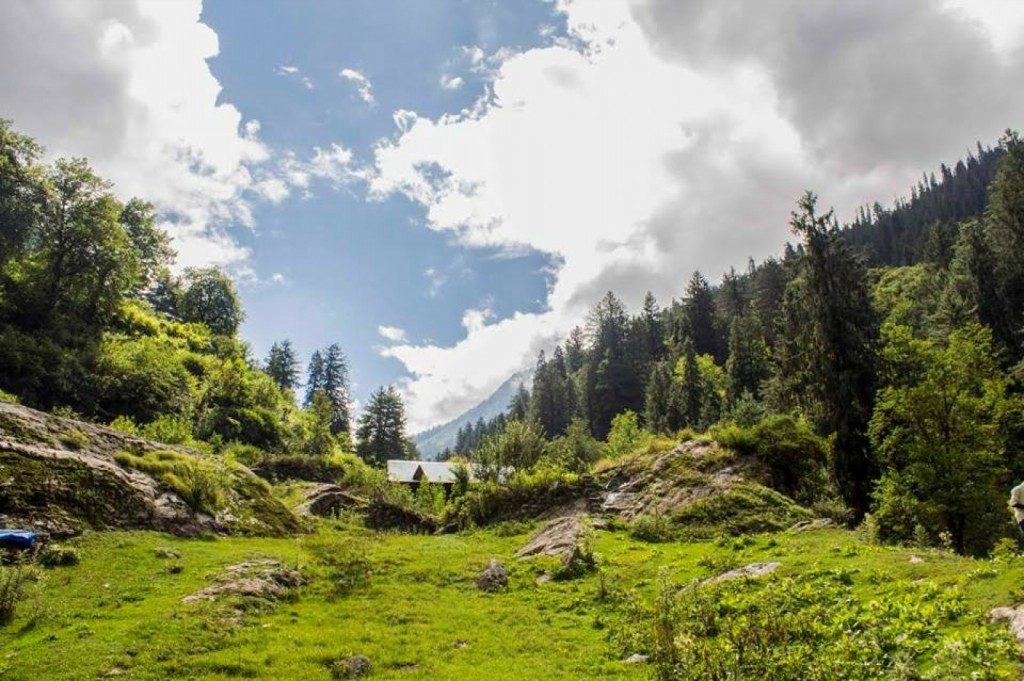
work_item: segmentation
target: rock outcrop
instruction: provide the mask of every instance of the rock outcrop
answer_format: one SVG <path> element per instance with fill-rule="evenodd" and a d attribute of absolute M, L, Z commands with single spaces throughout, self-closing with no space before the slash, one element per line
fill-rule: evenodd
<path fill-rule="evenodd" d="M 233 482 L 223 510 L 215 515 L 194 510 L 180 494 L 157 476 L 119 463 L 117 457 L 126 452 L 139 457 L 151 452 L 173 452 L 182 457 L 199 457 L 198 453 L 184 448 L 161 444 L 85 422 L 60 417 L 6 402 L 0 402 L 0 526 L 28 528 L 54 538 L 68 537 L 86 529 L 152 529 L 186 536 L 237 531 L 259 534 L 281 534 L 300 530 L 298 519 L 246 470 L 232 469 Z"/>
<path fill-rule="evenodd" d="M 576 549 L 583 528 L 583 523 L 581 517 L 577 515 L 570 515 L 553 520 L 544 525 L 516 554 L 517 557 L 525 557 L 539 555 L 546 555 L 563 559 Z"/>

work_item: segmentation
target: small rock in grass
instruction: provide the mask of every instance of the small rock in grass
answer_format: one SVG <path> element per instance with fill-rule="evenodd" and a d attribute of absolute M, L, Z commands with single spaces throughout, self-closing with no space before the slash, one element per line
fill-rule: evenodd
<path fill-rule="evenodd" d="M 453 646 L 457 649 L 463 649 L 469 646 L 467 641 L 463 639 L 456 639 Z"/>
<path fill-rule="evenodd" d="M 641 664 L 646 663 L 650 660 L 648 655 L 636 653 L 624 659 L 623 662 L 630 664 Z"/>
<path fill-rule="evenodd" d="M 169 548 L 163 547 L 158 547 L 154 549 L 154 553 L 158 558 L 165 559 L 178 559 L 181 557 L 179 552 Z"/>
<path fill-rule="evenodd" d="M 924 562 L 924 559 L 916 555 L 911 555 L 909 558 L 909 562 L 912 564 L 919 564 Z"/>
<path fill-rule="evenodd" d="M 371 661 L 367 657 L 360 655 L 353 656 L 336 660 L 330 663 L 329 667 L 332 677 L 336 679 L 348 679 L 361 678 L 370 674 L 372 667 Z"/>
<path fill-rule="evenodd" d="M 780 562 L 764 562 L 760 563 L 753 563 L 743 567 L 727 571 L 715 577 L 703 581 L 703 585 L 710 585 L 741 578 L 755 578 L 767 575 L 781 566 Z"/>
<path fill-rule="evenodd" d="M 506 569 L 503 564 L 496 559 L 492 558 L 487 566 L 476 580 L 476 585 L 478 589 L 490 593 L 496 592 L 507 587 L 508 583 L 508 574 Z"/>
<path fill-rule="evenodd" d="M 165 567 L 165 572 L 169 574 L 179 574 L 183 572 L 184 566 L 180 564 L 172 564 Z"/>

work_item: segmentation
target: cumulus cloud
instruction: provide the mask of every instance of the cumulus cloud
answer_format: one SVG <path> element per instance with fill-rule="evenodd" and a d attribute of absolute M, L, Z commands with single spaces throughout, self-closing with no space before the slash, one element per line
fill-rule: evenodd
<path fill-rule="evenodd" d="M 407 337 L 406 332 L 404 329 L 397 327 L 382 325 L 378 327 L 378 333 L 387 340 L 394 343 L 407 342 Z"/>
<path fill-rule="evenodd" d="M 266 160 L 270 152 L 257 137 L 258 125 L 243 122 L 241 113 L 229 103 L 218 101 L 221 89 L 205 61 L 218 53 L 217 35 L 200 21 L 201 3 L 197 0 L 170 3 L 53 1 L 0 3 L 0 114 L 47 146 L 50 156 L 86 156 L 99 173 L 115 183 L 115 190 L 122 196 L 140 196 L 156 202 L 183 264 L 241 264 L 248 255 L 222 228 L 225 224 L 251 224 L 251 207 L 246 197 L 255 184 L 250 168 Z M 273 197 L 279 189 L 267 184 L 257 194 Z"/>
<path fill-rule="evenodd" d="M 375 100 L 372 91 L 372 83 L 364 74 L 356 70 L 349 68 L 344 68 L 339 73 L 340 77 L 353 83 L 356 87 L 358 95 L 362 101 L 368 104 L 373 104 Z"/>
<path fill-rule="evenodd" d="M 544 311 L 494 320 L 473 309 L 464 316 L 465 339 L 451 346 L 402 344 L 384 351 L 404 363 L 412 378 L 404 384 L 413 428 L 437 423 L 476 403 L 565 333 L 606 290 L 613 289 L 634 307 L 648 288 L 664 301 L 680 293 L 690 271 L 700 269 L 714 278 L 731 265 L 775 253 L 787 237 L 787 217 L 798 194 L 812 187 L 845 215 L 864 202 L 894 196 L 938 162 L 955 160 L 976 139 L 992 141 L 1022 108 L 1024 91 L 1006 85 L 1021 80 L 1021 51 L 998 44 L 981 20 L 939 0 L 896 3 L 774 0 L 765 3 L 651 0 L 635 4 L 563 2 L 570 35 L 543 47 L 488 59 L 480 49 L 466 48 L 469 61 L 492 75 L 492 87 L 470 111 L 433 120 L 406 111 L 396 118 L 400 133 L 377 147 L 371 190 L 377 197 L 400 193 L 424 206 L 428 227 L 453 234 L 463 246 L 539 250 L 558 261 Z"/>

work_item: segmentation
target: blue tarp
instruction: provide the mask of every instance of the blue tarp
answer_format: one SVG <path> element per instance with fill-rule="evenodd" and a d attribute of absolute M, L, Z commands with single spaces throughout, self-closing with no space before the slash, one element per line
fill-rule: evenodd
<path fill-rule="evenodd" d="M 29 531 L 8 529 L 0 529 L 0 547 L 23 549 L 31 548 L 37 539 L 37 534 Z"/>

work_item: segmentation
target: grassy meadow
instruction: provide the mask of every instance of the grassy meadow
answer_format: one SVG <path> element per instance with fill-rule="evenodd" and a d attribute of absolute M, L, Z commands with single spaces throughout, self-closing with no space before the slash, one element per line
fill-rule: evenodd
<path fill-rule="evenodd" d="M 644 543 L 620 529 L 596 531 L 590 540 L 601 568 L 573 581 L 537 581 L 554 564 L 551 559 L 514 559 L 536 524 L 503 524 L 487 530 L 440 536 L 369 532 L 353 520 L 322 521 L 314 533 L 283 539 L 231 538 L 187 540 L 150 532 L 89 533 L 69 543 L 80 555 L 77 565 L 39 569 L 13 622 L 0 631 L 0 677 L 7 679 L 91 679 L 116 676 L 130 679 L 333 678 L 331 663 L 357 654 L 372 660 L 371 679 L 511 679 L 648 678 L 655 665 L 623 661 L 642 646 L 646 626 L 637 613 L 654 606 L 667 585 L 680 585 L 756 561 L 780 561 L 781 568 L 769 579 L 735 583 L 722 599 L 813 575 L 843 583 L 840 599 L 827 610 L 872 612 L 879 602 L 902 604 L 894 620 L 879 621 L 879 627 L 902 628 L 891 640 L 922 640 L 923 649 L 910 651 L 909 669 L 927 673 L 948 638 L 976 648 L 985 661 L 979 678 L 1018 678 L 1016 651 L 1003 624 L 987 625 L 989 608 L 1019 601 L 1024 580 L 1024 559 L 1010 557 L 984 561 L 945 553 L 874 546 L 848 530 L 828 529 L 733 538 L 716 542 Z M 300 570 L 308 581 L 289 598 L 276 602 L 232 597 L 213 602 L 181 603 L 227 566 L 256 557 L 272 557 Z M 509 589 L 492 595 L 476 590 L 473 581 L 492 556 L 509 567 Z"/>

